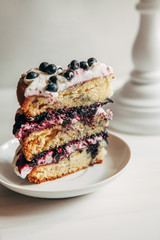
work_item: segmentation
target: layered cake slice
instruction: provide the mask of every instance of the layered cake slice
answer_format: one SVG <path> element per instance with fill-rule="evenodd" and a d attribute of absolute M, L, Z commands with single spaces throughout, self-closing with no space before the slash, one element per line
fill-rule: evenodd
<path fill-rule="evenodd" d="M 67 69 L 63 69 L 54 65 L 44 62 L 40 64 L 39 68 L 35 68 L 22 75 L 17 86 L 17 95 L 20 106 L 16 113 L 15 122 L 13 129 L 13 134 L 19 139 L 20 145 L 16 152 L 13 163 L 16 173 L 23 178 L 28 177 L 30 182 L 39 183 L 58 178 L 68 174 L 73 173 L 96 163 L 102 163 L 105 152 L 104 148 L 108 143 L 108 130 L 109 122 L 112 118 L 112 113 L 110 109 L 104 111 L 103 106 L 112 101 L 110 98 L 112 96 L 111 81 L 114 77 L 112 68 L 97 62 L 95 58 L 90 58 L 87 62 L 74 60 L 69 64 Z"/>
<path fill-rule="evenodd" d="M 101 63 L 95 62 L 97 61 L 93 58 L 88 59 L 88 63 L 84 61 L 80 62 L 73 60 L 69 65 L 67 69 L 62 69 L 61 67 L 57 67 L 53 64 L 49 64 L 45 62 L 40 64 L 39 68 L 35 68 L 30 70 L 26 73 L 22 75 L 18 83 L 17 92 L 17 97 L 22 109 L 27 117 L 28 118 L 33 119 L 49 109 L 56 111 L 59 109 L 75 107 L 80 106 L 88 106 L 97 102 L 101 102 L 105 101 L 108 96 L 109 99 L 112 95 L 112 90 L 110 86 L 110 82 L 114 77 L 113 69 L 112 68 Z"/>

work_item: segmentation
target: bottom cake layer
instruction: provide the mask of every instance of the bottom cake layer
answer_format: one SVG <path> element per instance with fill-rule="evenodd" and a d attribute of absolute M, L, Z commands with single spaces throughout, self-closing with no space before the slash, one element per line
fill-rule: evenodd
<path fill-rule="evenodd" d="M 66 144 L 59 146 L 61 147 L 51 149 L 34 156 L 34 159 L 31 161 L 27 161 L 23 153 L 21 145 L 19 146 L 16 152 L 13 162 L 13 167 L 17 175 L 18 175 L 22 178 L 28 177 L 30 182 L 39 183 L 46 181 L 55 179 L 82 169 L 94 164 L 102 162 L 103 158 L 105 152 L 104 147 L 108 145 L 108 132 L 99 132 L 83 139 L 71 141 Z"/>
<path fill-rule="evenodd" d="M 98 132 L 100 133 L 90 135 L 89 137 L 85 137 L 84 139 L 74 140 L 55 148 L 52 148 L 46 151 L 44 151 L 37 155 L 34 155 L 34 157 L 31 161 L 27 161 L 24 154 L 21 145 L 17 150 L 14 159 L 13 164 L 17 170 L 18 174 L 19 175 L 23 178 L 25 178 L 33 169 L 34 168 L 38 166 L 42 166 L 54 163 L 54 164 L 58 164 L 61 161 L 66 158 L 70 159 L 71 154 L 72 154 L 77 151 L 81 153 L 84 148 L 86 148 L 86 153 L 90 155 L 91 155 L 92 159 L 94 159 L 98 153 L 98 150 L 99 146 L 103 147 L 107 145 L 108 145 L 108 132 Z"/>
<path fill-rule="evenodd" d="M 91 154 L 89 154 L 88 149 L 87 147 L 80 151 L 78 150 L 72 153 L 69 158 L 65 158 L 60 161 L 57 163 L 55 163 L 33 167 L 29 166 L 29 165 L 25 167 L 25 170 L 20 173 L 17 168 L 15 158 L 13 162 L 13 166 L 16 173 L 18 175 L 23 178 L 27 177 L 29 181 L 37 184 L 48 181 L 54 180 L 58 178 L 60 178 L 64 176 L 86 168 L 90 166 L 92 166 L 97 163 L 101 163 L 103 162 L 103 158 L 106 153 L 106 149 L 102 146 L 106 144 L 105 141 L 102 141 L 101 145 L 99 145 L 96 156 L 93 158 Z M 24 158 L 23 152 L 22 152 L 20 146 L 18 149 L 19 154 L 19 158 Z"/>
<path fill-rule="evenodd" d="M 97 156 L 93 159 L 92 159 L 91 155 L 87 154 L 86 148 L 82 150 L 82 152 L 77 151 L 73 153 L 70 155 L 70 159 L 66 158 L 62 160 L 57 164 L 50 164 L 48 165 L 35 167 L 27 177 L 28 177 L 29 181 L 37 184 L 48 181 L 54 180 L 75 172 L 84 169 L 97 163 L 101 163 L 103 162 L 103 158 L 106 152 L 105 148 L 99 147 Z"/>

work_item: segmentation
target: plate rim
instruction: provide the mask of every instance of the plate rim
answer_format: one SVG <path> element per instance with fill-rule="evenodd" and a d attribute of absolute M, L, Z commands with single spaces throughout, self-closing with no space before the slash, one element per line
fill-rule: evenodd
<path fill-rule="evenodd" d="M 52 194 L 66 193 L 70 191 L 73 191 L 73 193 L 77 191 L 79 191 L 86 190 L 87 188 L 91 190 L 92 189 L 103 186 L 105 184 L 110 181 L 114 178 L 117 178 L 128 166 L 130 162 L 131 158 L 131 150 L 128 144 L 121 138 L 111 133 L 109 133 L 109 137 L 115 138 L 116 140 L 120 141 L 126 146 L 128 153 L 128 158 L 123 167 L 120 166 L 123 165 L 124 161 L 122 163 L 119 167 L 117 172 L 112 174 L 111 176 L 105 179 L 92 184 L 88 184 L 84 186 L 76 187 L 72 187 L 68 189 L 58 190 L 49 190 L 41 189 L 43 190 L 38 189 L 34 189 L 24 188 L 23 185 L 18 185 L 14 183 L 8 183 L 1 178 L 1 175 L 0 178 L 0 183 L 7 188 L 11 189 L 13 191 L 26 195 L 34 197 L 36 197 L 30 194 L 27 194 L 27 192 L 38 193 L 52 193 Z M 0 149 L 11 142 L 15 143 L 19 141 L 18 140 L 14 138 L 11 138 L 11 139 L 7 141 L 0 145 Z M 23 193 L 19 191 L 23 189 Z M 79 194 L 75 196 L 82 195 L 84 194 Z M 55 197 L 53 195 L 52 199 L 57 197 Z M 89 191 L 87 192 L 91 192 L 93 191 Z M 107 147 L 110 146 L 109 144 Z M 120 171 L 119 169 L 120 167 Z M 0 172 L 1 174 L 1 170 Z M 41 198 L 43 198 L 42 196 Z M 45 196 L 44 198 L 46 198 Z"/>

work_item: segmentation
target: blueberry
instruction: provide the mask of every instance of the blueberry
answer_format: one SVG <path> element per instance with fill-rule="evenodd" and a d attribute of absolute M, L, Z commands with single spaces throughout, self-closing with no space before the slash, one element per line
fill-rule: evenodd
<path fill-rule="evenodd" d="M 88 63 L 85 61 L 81 61 L 80 63 L 80 67 L 85 70 L 88 70 L 89 68 Z"/>
<path fill-rule="evenodd" d="M 59 114 L 64 114 L 64 112 L 65 114 L 64 109 L 58 109 L 57 112 Z"/>
<path fill-rule="evenodd" d="M 49 62 L 42 62 L 39 67 L 39 71 L 40 70 L 44 72 L 46 72 L 46 69 L 49 64 L 47 63 Z"/>
<path fill-rule="evenodd" d="M 33 71 L 32 71 L 28 73 L 26 77 L 26 79 L 33 79 L 37 77 L 38 77 L 38 73 L 37 73 Z"/>
<path fill-rule="evenodd" d="M 53 74 L 57 71 L 57 67 L 53 64 L 49 64 L 46 68 L 46 72 L 49 74 Z"/>
<path fill-rule="evenodd" d="M 56 76 L 52 76 L 49 78 L 49 82 L 56 84 L 57 80 Z"/>
<path fill-rule="evenodd" d="M 74 60 L 72 61 L 71 61 L 70 65 L 69 65 L 72 70 L 75 70 L 79 68 L 80 66 L 80 65 L 79 61 L 75 60 Z"/>
<path fill-rule="evenodd" d="M 57 92 L 58 88 L 56 84 L 52 83 L 50 83 L 46 86 L 46 90 L 52 92 Z"/>
<path fill-rule="evenodd" d="M 76 115 L 76 113 L 74 112 L 70 112 L 69 115 L 70 118 L 74 118 Z"/>
<path fill-rule="evenodd" d="M 67 112 L 66 115 L 66 117 L 73 118 L 75 117 L 76 113 L 74 112 Z"/>
<path fill-rule="evenodd" d="M 74 77 L 74 75 L 73 71 L 69 70 L 64 73 L 64 77 L 69 81 Z"/>
<path fill-rule="evenodd" d="M 98 61 L 94 58 L 89 58 L 87 61 L 89 66 L 93 65 L 92 64 L 97 62 Z"/>
<path fill-rule="evenodd" d="M 70 118 L 68 119 L 67 117 L 63 122 L 62 126 L 64 127 L 69 124 L 70 124 L 71 120 Z"/>
<path fill-rule="evenodd" d="M 34 160 L 33 160 L 27 164 L 31 167 L 34 167 L 36 165 L 36 161 Z"/>
<path fill-rule="evenodd" d="M 86 152 L 91 154 L 92 158 L 95 158 L 98 153 L 99 142 L 97 142 L 97 143 L 93 145 L 91 144 L 90 143 L 87 149 Z"/>

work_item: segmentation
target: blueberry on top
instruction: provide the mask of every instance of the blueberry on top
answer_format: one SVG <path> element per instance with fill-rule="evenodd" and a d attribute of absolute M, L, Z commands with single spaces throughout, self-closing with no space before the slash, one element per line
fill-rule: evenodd
<path fill-rule="evenodd" d="M 64 73 L 64 77 L 69 81 L 74 77 L 74 75 L 73 71 L 69 70 Z"/>
<path fill-rule="evenodd" d="M 57 71 L 57 67 L 53 64 L 49 64 L 46 68 L 46 72 L 49 74 L 53 74 Z"/>
<path fill-rule="evenodd" d="M 49 64 L 47 63 L 49 62 L 42 62 L 39 66 L 39 70 L 44 71 L 42 72 L 46 72 L 46 69 Z"/>
<path fill-rule="evenodd" d="M 33 79 L 37 77 L 38 77 L 39 74 L 33 71 L 32 71 L 28 73 L 26 77 L 26 79 Z"/>
<path fill-rule="evenodd" d="M 56 84 L 51 82 L 46 86 L 46 90 L 52 92 L 57 92 L 58 90 L 58 88 Z"/>
<path fill-rule="evenodd" d="M 94 58 L 89 58 L 87 61 L 89 66 L 93 65 L 92 64 L 97 62 L 98 61 Z"/>
<path fill-rule="evenodd" d="M 85 70 L 88 70 L 89 68 L 88 63 L 85 61 L 81 61 L 80 63 L 80 67 Z"/>
<path fill-rule="evenodd" d="M 80 65 L 79 61 L 75 60 L 71 61 L 71 63 L 69 65 L 69 67 L 73 70 L 75 70 L 79 68 L 80 66 Z"/>
<path fill-rule="evenodd" d="M 56 84 L 57 80 L 56 76 L 52 76 L 49 78 L 49 82 Z"/>

